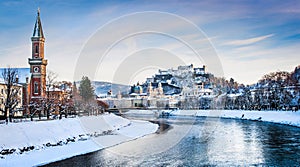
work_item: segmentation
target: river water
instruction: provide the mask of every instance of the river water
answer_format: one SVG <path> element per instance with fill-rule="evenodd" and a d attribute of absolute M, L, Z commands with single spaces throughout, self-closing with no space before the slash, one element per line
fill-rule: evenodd
<path fill-rule="evenodd" d="M 158 118 L 135 115 L 127 115 L 128 118 L 150 120 L 160 124 L 160 130 L 156 134 L 152 134 L 139 139 L 121 144 L 110 148 L 52 163 L 45 166 L 300 166 L 300 128 L 290 126 L 271 123 L 242 120 L 214 118 L 194 117 L 178 117 Z"/>

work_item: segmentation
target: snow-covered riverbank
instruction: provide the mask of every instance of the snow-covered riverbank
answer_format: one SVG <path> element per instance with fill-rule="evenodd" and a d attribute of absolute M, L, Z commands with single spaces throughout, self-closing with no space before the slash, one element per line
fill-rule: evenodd
<path fill-rule="evenodd" d="M 162 113 L 163 112 L 167 114 L 179 116 L 194 116 L 215 117 L 228 118 L 241 119 L 254 120 L 270 122 L 296 126 L 300 127 L 300 112 L 284 111 L 256 111 L 234 110 L 173 110 L 175 111 L 167 110 L 156 111 L 146 110 L 132 110 L 127 112 L 127 114 L 153 114 L 157 115 Z"/>
<path fill-rule="evenodd" d="M 33 166 L 56 161 L 77 155 L 79 155 L 98 150 L 125 142 L 156 132 L 158 125 L 145 121 L 134 121 L 122 118 L 113 114 L 106 114 L 99 116 L 95 116 L 75 118 L 71 118 L 59 120 L 47 121 L 26 122 L 7 124 L 9 125 L 1 124 L 0 127 L 0 131 L 1 135 L 0 140 L 0 149 L 1 153 L 0 158 L 0 166 Z"/>

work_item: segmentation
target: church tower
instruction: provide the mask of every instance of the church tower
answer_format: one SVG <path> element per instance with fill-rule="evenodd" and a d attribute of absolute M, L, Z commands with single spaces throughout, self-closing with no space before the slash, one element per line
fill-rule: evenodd
<path fill-rule="evenodd" d="M 31 37 L 32 47 L 32 54 L 31 58 L 27 59 L 30 66 L 31 77 L 30 88 L 30 94 L 31 98 L 42 98 L 46 97 L 46 71 L 47 61 L 44 57 L 44 48 L 45 38 L 43 33 L 41 20 L 40 17 L 40 11 L 38 8 L 36 21 L 34 27 L 33 36 Z"/>

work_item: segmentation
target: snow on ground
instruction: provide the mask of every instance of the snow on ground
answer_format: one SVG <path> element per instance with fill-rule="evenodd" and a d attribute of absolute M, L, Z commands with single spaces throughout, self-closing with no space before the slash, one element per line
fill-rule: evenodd
<path fill-rule="evenodd" d="M 156 112 L 158 112 L 158 110 L 130 110 L 127 112 L 124 113 L 127 114 L 139 114 L 152 115 Z"/>
<path fill-rule="evenodd" d="M 170 115 L 185 116 L 195 116 L 214 117 L 229 118 L 242 119 L 254 120 L 270 122 L 296 126 L 300 127 L 300 112 L 284 111 L 256 111 L 234 110 L 172 110 L 161 110 L 160 113 L 164 112 L 170 114 Z M 150 111 L 152 110 L 142 110 L 140 113 L 139 110 L 132 110 L 127 112 L 127 114 L 157 114 L 157 110 Z M 243 119 L 242 116 L 242 115 L 244 115 Z"/>
<path fill-rule="evenodd" d="M 77 155 L 88 153 L 128 141 L 156 132 L 158 125 L 145 121 L 133 121 L 122 118 L 113 114 L 103 114 L 105 115 L 85 117 L 62 119 L 63 120 L 43 121 L 12 123 L 7 125 L 3 124 L 0 125 L 0 131 L 1 135 L 0 140 L 0 152 L 7 149 L 11 150 L 16 149 L 12 154 L 4 155 L 0 155 L 0 166 L 34 166 L 60 160 Z M 31 146 L 35 146 L 31 150 L 22 152 L 20 149 L 28 148 Z"/>
<path fill-rule="evenodd" d="M 191 112 L 195 112 L 191 115 L 202 116 L 207 116 L 216 117 L 229 118 L 243 119 L 256 120 L 269 122 L 278 123 L 296 126 L 300 127 L 300 112 L 282 111 L 254 111 L 234 110 L 198 110 L 196 111 L 190 111 Z M 183 115 L 189 115 L 189 111 L 180 111 L 174 112 L 174 114 Z M 245 116 L 242 118 L 242 114 L 243 115 Z"/>
<path fill-rule="evenodd" d="M 12 154 L 4 155 L 0 154 L 0 166 L 33 166 L 47 163 L 98 150 L 128 141 L 153 133 L 157 130 L 158 125 L 145 121 L 136 121 L 130 120 L 111 114 L 105 114 L 97 116 L 71 118 L 59 120 L 47 121 L 21 122 L 20 123 L 0 124 L 0 151 L 7 150 L 9 151 L 14 150 Z M 185 116 L 204 116 L 241 119 L 243 114 L 243 119 L 256 120 L 278 123 L 296 126 L 300 127 L 300 112 L 280 111 L 262 111 L 216 110 L 176 110 L 172 111 L 164 110 L 131 110 L 126 114 L 152 114 L 156 116 L 162 112 L 169 113 L 170 115 Z"/>

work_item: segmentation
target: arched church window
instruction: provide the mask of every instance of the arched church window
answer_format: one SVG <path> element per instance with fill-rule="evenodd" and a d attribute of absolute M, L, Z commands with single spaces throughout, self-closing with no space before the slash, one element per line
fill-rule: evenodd
<path fill-rule="evenodd" d="M 38 92 L 38 82 L 34 82 L 34 93 L 37 94 Z"/>

